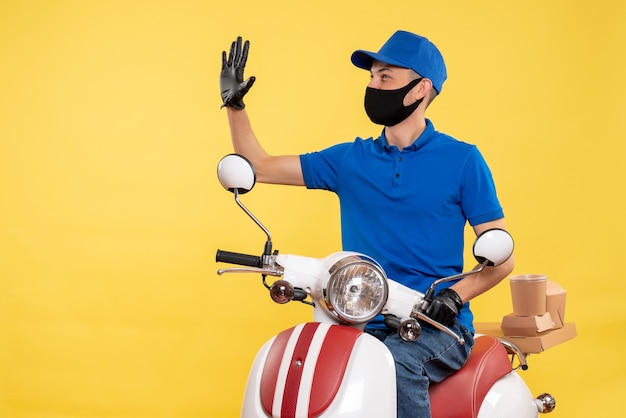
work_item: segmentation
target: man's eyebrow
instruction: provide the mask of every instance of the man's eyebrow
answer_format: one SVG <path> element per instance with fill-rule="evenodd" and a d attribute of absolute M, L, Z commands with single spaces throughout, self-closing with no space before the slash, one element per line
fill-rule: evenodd
<path fill-rule="evenodd" d="M 391 67 L 387 66 L 382 66 L 375 69 L 376 70 L 370 69 L 370 71 L 372 74 L 377 73 L 379 73 L 387 71 L 392 72 L 393 70 Z"/>

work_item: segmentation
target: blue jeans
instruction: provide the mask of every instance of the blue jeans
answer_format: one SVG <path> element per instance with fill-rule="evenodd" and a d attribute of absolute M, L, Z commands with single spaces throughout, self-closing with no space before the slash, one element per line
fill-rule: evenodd
<path fill-rule="evenodd" d="M 371 334 L 382 340 L 392 353 L 396 367 L 397 393 L 397 418 L 430 418 L 431 414 L 428 390 L 430 382 L 439 382 L 461 368 L 469 357 L 474 341 L 472 333 L 456 321 L 451 329 L 465 339 L 465 344 L 461 345 L 454 339 L 441 331 L 426 325 L 423 328 L 420 336 L 416 342 L 404 342 L 396 332 L 390 333 L 379 330 L 366 330 Z"/>

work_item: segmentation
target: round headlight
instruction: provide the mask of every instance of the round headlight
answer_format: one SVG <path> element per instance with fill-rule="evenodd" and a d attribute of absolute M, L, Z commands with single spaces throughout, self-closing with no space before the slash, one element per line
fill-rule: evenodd
<path fill-rule="evenodd" d="M 379 314 L 387 301 L 388 293 L 388 286 L 386 276 L 381 267 L 372 259 L 366 256 L 352 254 L 337 261 L 329 270 L 330 276 L 324 290 L 324 299 L 327 310 L 345 323 L 361 323 L 369 321 Z"/>

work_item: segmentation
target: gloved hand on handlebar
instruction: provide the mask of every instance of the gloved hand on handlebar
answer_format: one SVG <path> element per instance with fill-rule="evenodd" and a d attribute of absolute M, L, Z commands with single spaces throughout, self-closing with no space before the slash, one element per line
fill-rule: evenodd
<path fill-rule="evenodd" d="M 242 49 L 242 38 L 238 37 L 231 45 L 230 52 L 227 60 L 226 51 L 222 51 L 222 67 L 220 75 L 220 85 L 221 97 L 223 102 L 221 107 L 229 106 L 239 110 L 244 108 L 243 98 L 252 86 L 256 78 L 253 76 L 244 81 L 244 70 L 248 55 L 249 45 L 249 41 L 245 41 Z"/>
<path fill-rule="evenodd" d="M 446 288 L 439 291 L 426 311 L 426 315 L 432 319 L 448 327 L 450 327 L 454 322 L 463 304 L 461 299 L 457 292 L 450 288 Z"/>

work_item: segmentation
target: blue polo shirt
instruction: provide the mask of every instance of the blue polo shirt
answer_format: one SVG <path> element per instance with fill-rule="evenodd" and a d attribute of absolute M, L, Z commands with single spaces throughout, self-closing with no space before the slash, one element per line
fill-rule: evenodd
<path fill-rule="evenodd" d="M 306 188 L 328 190 L 336 193 L 340 200 L 342 244 L 344 250 L 361 252 L 374 258 L 381 264 L 390 278 L 423 293 L 434 280 L 463 271 L 464 231 L 466 221 L 472 226 L 504 217 L 498 200 L 491 172 L 476 146 L 459 141 L 435 130 L 433 125 L 428 119 L 426 129 L 412 145 L 403 149 L 388 145 L 383 131 L 379 138 L 357 139 L 353 142 L 339 144 L 318 152 L 300 155 Z M 461 323 L 472 330 L 473 316 L 466 302 L 458 318 Z M 374 328 L 384 328 L 381 316 L 367 326 Z M 453 285 L 449 283 L 440 287 Z"/>

